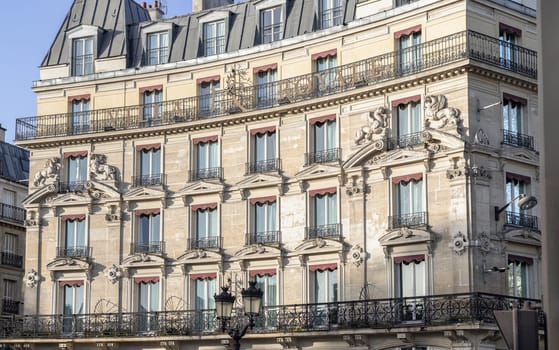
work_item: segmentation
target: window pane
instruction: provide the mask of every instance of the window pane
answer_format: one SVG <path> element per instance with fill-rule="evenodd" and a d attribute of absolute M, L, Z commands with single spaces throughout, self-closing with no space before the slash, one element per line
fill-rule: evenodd
<path fill-rule="evenodd" d="M 140 215 L 139 219 L 138 236 L 138 242 L 144 244 L 149 243 L 150 239 L 149 234 L 150 226 L 150 222 L 149 215 Z"/>
<path fill-rule="evenodd" d="M 326 223 L 330 225 L 332 224 L 336 224 L 337 222 L 337 198 L 336 194 L 328 194 L 326 197 L 328 202 L 327 215 L 328 215 Z"/>
<path fill-rule="evenodd" d="M 314 208 L 315 206 L 314 215 L 314 219 L 315 227 L 317 227 L 322 226 L 326 224 L 326 212 L 327 208 L 326 204 L 326 200 L 325 196 L 317 195 L 314 198 Z"/>
<path fill-rule="evenodd" d="M 161 240 L 160 237 L 160 215 L 158 214 L 156 215 L 151 215 L 151 234 L 150 241 L 157 242 Z"/>
<path fill-rule="evenodd" d="M 149 283 L 148 285 L 150 288 L 150 300 L 149 311 L 159 311 L 159 305 L 160 301 L 159 294 L 159 288 L 160 284 L 161 283 L 158 282 L 154 283 Z"/>

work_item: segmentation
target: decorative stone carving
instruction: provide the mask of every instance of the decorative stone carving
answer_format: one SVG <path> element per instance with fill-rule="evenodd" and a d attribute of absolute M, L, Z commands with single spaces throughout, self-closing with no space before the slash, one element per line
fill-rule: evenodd
<path fill-rule="evenodd" d="M 489 236 L 486 232 L 482 232 L 478 235 L 477 244 L 480 250 L 483 255 L 487 255 L 491 250 L 492 244 L 491 245 L 491 240 Z"/>
<path fill-rule="evenodd" d="M 388 126 L 388 109 L 383 106 L 377 108 L 372 112 L 367 112 L 368 125 L 361 127 L 357 132 L 354 139 L 355 144 L 358 145 L 364 142 L 371 142 L 377 139 L 381 139 L 385 137 L 387 132 Z"/>
<path fill-rule="evenodd" d="M 346 192 L 349 196 L 363 192 L 364 192 L 364 186 L 363 179 L 358 177 L 360 176 L 358 175 L 352 175 L 349 179 L 346 185 Z"/>
<path fill-rule="evenodd" d="M 46 180 L 52 182 L 57 181 L 59 177 L 59 173 L 61 166 L 60 162 L 60 158 L 56 157 L 52 157 L 47 160 L 43 169 L 37 172 L 34 177 L 33 184 L 34 187 L 38 187 L 45 184 Z"/>
<path fill-rule="evenodd" d="M 117 171 L 116 167 L 106 164 L 106 155 L 100 154 L 92 154 L 90 159 L 89 170 L 91 179 L 95 179 L 103 181 L 110 180 L 116 180 Z"/>
<path fill-rule="evenodd" d="M 36 287 L 40 279 L 38 273 L 33 269 L 25 275 L 24 281 L 27 287 L 32 288 Z"/>
<path fill-rule="evenodd" d="M 446 97 L 443 95 L 427 95 L 424 103 L 425 111 L 425 126 L 437 129 L 456 127 L 459 132 L 460 130 L 460 124 L 462 120 L 460 117 L 460 110 L 452 107 L 448 107 Z"/>
<path fill-rule="evenodd" d="M 226 79 L 226 88 L 227 94 L 231 97 L 232 105 L 229 111 L 232 113 L 241 112 L 248 108 L 249 101 L 252 101 L 252 96 L 248 96 L 246 92 L 248 87 L 252 85 L 251 84 L 247 70 L 239 65 L 234 65 L 228 75 Z M 211 92 L 215 94 L 214 90 Z"/>
<path fill-rule="evenodd" d="M 449 246 L 453 251 L 459 255 L 462 255 L 465 251 L 468 244 L 467 238 L 463 233 L 459 232 L 455 234 L 452 240 L 449 245 Z"/>
<path fill-rule="evenodd" d="M 364 259 L 364 251 L 362 247 L 358 244 L 352 247 L 350 253 L 351 259 L 353 264 L 358 267 L 361 265 Z"/>
<path fill-rule="evenodd" d="M 104 269 L 104 274 L 109 281 L 113 284 L 115 284 L 122 276 L 122 269 L 114 264 Z"/>
<path fill-rule="evenodd" d="M 477 144 L 486 145 L 490 145 L 489 139 L 488 138 L 483 129 L 479 128 L 474 137 L 474 143 Z"/>
<path fill-rule="evenodd" d="M 39 222 L 39 220 L 37 216 L 37 212 L 34 210 L 28 210 L 26 215 L 25 224 L 26 227 L 37 227 Z"/>

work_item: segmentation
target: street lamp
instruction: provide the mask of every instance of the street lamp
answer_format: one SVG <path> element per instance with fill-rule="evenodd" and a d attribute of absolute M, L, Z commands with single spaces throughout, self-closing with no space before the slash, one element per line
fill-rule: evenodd
<path fill-rule="evenodd" d="M 537 199 L 533 196 L 528 196 L 525 194 L 520 194 L 514 198 L 507 203 L 502 207 L 495 206 L 495 220 L 499 222 L 499 217 L 500 213 L 506 209 L 510 204 L 517 200 L 518 200 L 518 206 L 520 210 L 528 210 L 536 206 L 537 204 Z"/>
<path fill-rule="evenodd" d="M 231 294 L 227 286 L 221 287 L 222 291 L 219 295 L 214 295 L 216 309 L 217 319 L 221 321 L 221 326 L 222 332 L 228 331 L 229 336 L 235 341 L 234 346 L 234 350 L 240 350 L 240 340 L 246 333 L 249 327 L 251 329 L 255 326 L 254 319 L 259 313 L 261 305 L 263 293 L 259 288 L 256 288 L 256 281 L 249 281 L 249 288 L 241 290 L 241 292 L 244 310 L 245 310 L 244 315 L 249 317 L 249 321 L 241 330 L 238 325 L 228 328 L 226 323 L 230 322 L 234 302 L 236 297 Z"/>

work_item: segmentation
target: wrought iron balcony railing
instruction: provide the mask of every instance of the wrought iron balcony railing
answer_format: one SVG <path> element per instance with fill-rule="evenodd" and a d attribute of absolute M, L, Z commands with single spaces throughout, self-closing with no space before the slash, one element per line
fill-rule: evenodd
<path fill-rule="evenodd" d="M 189 245 L 190 249 L 219 249 L 221 246 L 221 237 L 215 236 L 214 237 L 196 238 L 190 239 Z"/>
<path fill-rule="evenodd" d="M 341 239 L 341 224 L 329 224 L 331 225 L 326 225 L 311 227 L 306 227 L 305 239 L 324 238 Z"/>
<path fill-rule="evenodd" d="M 278 157 L 273 159 L 263 160 L 246 163 L 246 175 L 261 173 L 279 172 L 281 165 L 281 161 Z"/>
<path fill-rule="evenodd" d="M 538 217 L 530 215 L 512 212 L 510 211 L 506 211 L 505 220 L 505 225 L 517 226 L 518 227 L 524 227 L 538 232 Z"/>
<path fill-rule="evenodd" d="M 164 174 L 158 173 L 159 174 L 155 174 L 141 175 L 132 177 L 132 183 L 134 187 L 139 187 L 146 186 L 144 187 L 153 186 L 157 186 L 164 185 Z"/>
<path fill-rule="evenodd" d="M 25 210 L 21 208 L 11 205 L 3 203 L 0 203 L 0 218 L 4 220 L 7 220 L 12 221 L 19 224 L 23 224 L 24 223 L 25 215 Z"/>
<path fill-rule="evenodd" d="M 151 241 L 149 242 L 135 242 L 131 244 L 131 252 L 132 254 L 137 253 L 144 253 L 161 254 L 165 253 L 165 242 L 163 241 Z"/>
<path fill-rule="evenodd" d="M 465 293 L 407 298 L 376 299 L 325 303 L 286 305 L 265 307 L 255 321 L 256 326 L 252 332 L 265 334 L 288 333 L 352 329 L 374 329 L 456 325 L 460 324 L 460 328 L 474 327 L 478 329 L 486 324 L 493 330 L 495 326 L 494 311 L 503 310 L 510 310 L 527 302 L 539 302 L 535 300 L 482 293 Z M 214 310 L 186 310 L 180 311 L 62 315 L 36 315 L 0 317 L 0 337 L 7 339 L 58 338 L 72 337 L 81 338 L 112 337 L 135 337 L 142 336 L 149 332 L 150 336 L 185 336 L 215 334 L 220 333 Z M 237 308 L 233 317 L 233 322 L 242 322 L 243 312 Z M 543 312 L 539 311 L 539 327 L 543 330 Z"/>
<path fill-rule="evenodd" d="M 58 193 L 78 192 L 82 192 L 86 190 L 86 186 L 87 182 L 86 180 L 82 180 L 78 181 L 62 181 L 58 183 Z"/>
<path fill-rule="evenodd" d="M 390 228 L 392 229 L 396 228 L 407 227 L 423 226 L 427 224 L 427 212 L 416 212 L 414 213 L 403 214 L 391 216 L 390 215 L 389 220 Z"/>
<path fill-rule="evenodd" d="M 406 148 L 416 146 L 424 143 L 422 136 L 422 132 L 414 132 L 416 133 L 404 134 L 392 139 L 387 139 L 387 149 L 392 150 L 398 148 Z"/>
<path fill-rule="evenodd" d="M 334 148 L 315 152 L 305 153 L 305 165 L 309 165 L 317 163 L 321 163 L 334 162 L 341 160 L 341 148 Z"/>
<path fill-rule="evenodd" d="M 2 313 L 7 314 L 15 314 L 15 315 L 19 314 L 19 308 L 20 302 L 15 300 L 11 298 L 3 298 L 2 301 Z"/>
<path fill-rule="evenodd" d="M 14 267 L 19 268 L 23 267 L 23 256 L 10 252 L 1 252 L 0 255 L 0 261 L 2 265 Z"/>
<path fill-rule="evenodd" d="M 208 168 L 203 168 L 189 171 L 189 177 L 190 181 L 194 181 L 206 179 L 222 179 L 223 175 L 223 171 L 222 167 L 212 167 Z"/>
<path fill-rule="evenodd" d="M 91 248 L 87 246 L 71 246 L 69 247 L 57 247 L 57 257 L 61 257 L 82 258 L 87 258 L 91 256 Z"/>
<path fill-rule="evenodd" d="M 254 232 L 246 234 L 246 245 L 257 244 L 275 244 L 279 243 L 280 235 L 280 231 L 265 231 L 261 232 Z"/>
<path fill-rule="evenodd" d="M 504 43 L 495 38 L 472 31 L 463 31 L 420 44 L 402 51 L 396 51 L 372 57 L 320 72 L 311 73 L 269 83 L 269 87 L 263 84 L 240 88 L 234 91 L 224 89 L 212 92 L 213 102 L 208 105 L 207 95 L 190 97 L 158 103 L 158 123 L 144 123 L 144 105 L 139 105 L 93 110 L 89 111 L 89 127 L 87 131 L 80 129 L 79 134 L 153 127 L 222 116 L 236 113 L 281 105 L 339 93 L 365 86 L 371 85 L 468 59 L 522 75 L 533 79 L 537 78 L 537 52 L 516 45 L 508 44 L 507 49 L 511 53 L 510 58 L 504 59 L 499 56 Z M 72 125 L 72 112 L 59 114 L 19 118 L 16 122 L 16 141 L 75 135 Z M 278 95 L 273 98 L 258 99 L 259 91 L 273 91 Z M 415 57 L 412 62 L 405 61 L 410 57 Z M 408 64 L 413 62 L 413 70 Z M 205 109 L 210 108 L 210 115 Z"/>
<path fill-rule="evenodd" d="M 508 130 L 503 130 L 503 144 L 511 145 L 511 146 L 527 148 L 527 149 L 534 150 L 534 140 L 533 136 L 531 136 L 516 132 Z"/>

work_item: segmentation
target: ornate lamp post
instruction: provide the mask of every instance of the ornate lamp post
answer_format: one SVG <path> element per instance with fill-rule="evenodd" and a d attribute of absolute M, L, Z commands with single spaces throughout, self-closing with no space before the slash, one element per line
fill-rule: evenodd
<path fill-rule="evenodd" d="M 241 291 L 243 306 L 245 311 L 244 315 L 249 317 L 249 321 L 241 330 L 239 325 L 232 327 L 228 327 L 228 322 L 230 322 L 234 302 L 236 297 L 231 294 L 227 286 L 221 287 L 222 291 L 219 295 L 214 295 L 216 307 L 217 319 L 221 321 L 221 326 L 222 332 L 228 332 L 229 336 L 234 340 L 234 350 L 240 350 L 240 340 L 246 333 L 249 327 L 251 330 L 254 326 L 254 319 L 259 313 L 261 305 L 263 293 L 262 290 L 256 288 L 256 281 L 249 281 L 249 288 Z"/>

